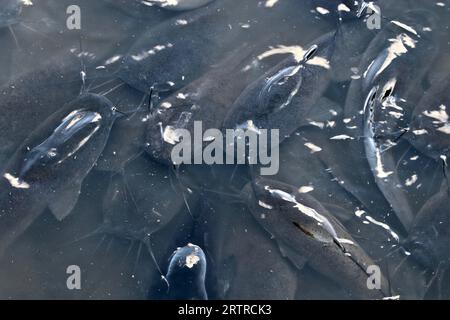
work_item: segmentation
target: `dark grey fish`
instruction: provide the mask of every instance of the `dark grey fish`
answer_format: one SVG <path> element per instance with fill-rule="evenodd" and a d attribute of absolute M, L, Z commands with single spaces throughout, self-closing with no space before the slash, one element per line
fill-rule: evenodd
<path fill-rule="evenodd" d="M 205 254 L 199 246 L 190 243 L 185 246 L 177 249 L 172 254 L 166 276 L 169 288 L 167 294 L 167 299 L 182 300 L 208 300 L 208 295 L 205 286 L 205 281 L 207 269 L 207 262 Z"/>
<path fill-rule="evenodd" d="M 58 220 L 64 219 L 71 211 L 77 201 L 83 180 L 93 167 L 104 147 L 112 125 L 117 116 L 111 102 L 104 97 L 91 94 L 86 94 L 67 104 L 56 112 L 32 132 L 8 162 L 2 172 L 1 181 L 2 185 L 0 199 L 2 211 L 0 217 L 2 231 L 1 252 L 5 250 L 13 241 L 25 231 L 28 227 L 42 212 L 47 205 Z"/>
<path fill-rule="evenodd" d="M 330 77 L 329 63 L 334 51 L 336 37 L 337 33 L 331 32 L 313 42 L 305 51 L 303 57 L 297 58 L 289 57 L 270 70 L 263 76 L 248 86 L 233 105 L 224 121 L 223 129 L 280 129 L 280 143 L 298 128 L 309 124 L 316 115 L 314 105 L 323 94 L 328 85 Z"/>
<path fill-rule="evenodd" d="M 269 233 L 275 238 L 282 251 L 300 270 L 306 263 L 314 269 L 333 280 L 345 289 L 354 299 L 381 299 L 389 293 L 384 275 L 380 275 L 381 289 L 370 290 L 367 285 L 369 277 L 368 268 L 375 264 L 360 247 L 357 243 L 339 222 L 316 200 L 311 195 L 299 193 L 296 188 L 286 184 L 262 178 L 257 178 L 245 187 L 243 193 L 248 195 L 248 205 L 253 216 L 264 228 Z"/>
<path fill-rule="evenodd" d="M 19 18 L 22 11 L 22 1 L 18 0 L 3 0 L 1 4 L 0 5 L 0 29 L 3 28 L 8 27 L 19 22 Z"/>
<path fill-rule="evenodd" d="M 173 219 L 175 215 L 182 213 L 187 201 L 194 207 L 196 199 L 196 193 L 184 190 L 182 185 L 175 178 L 171 168 L 154 162 L 141 156 L 128 163 L 121 174 L 114 175 L 104 199 L 104 222 L 98 231 L 114 234 L 120 237 L 147 242 L 152 234 L 161 229 Z M 186 191 L 186 199 L 182 196 Z M 182 171 L 178 177 L 182 176 Z"/>

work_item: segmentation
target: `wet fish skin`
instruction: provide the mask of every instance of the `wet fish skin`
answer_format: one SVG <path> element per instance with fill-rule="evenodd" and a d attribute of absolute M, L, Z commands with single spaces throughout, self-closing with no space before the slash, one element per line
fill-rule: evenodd
<path fill-rule="evenodd" d="M 333 280 L 347 290 L 354 299 L 380 299 L 387 295 L 387 284 L 383 276 L 381 282 L 382 290 L 369 290 L 367 286 L 368 273 L 367 268 L 375 263 L 365 253 L 341 225 L 323 206 L 312 197 L 306 194 L 300 194 L 294 187 L 275 181 L 262 178 L 257 178 L 243 189 L 243 195 L 247 195 L 248 206 L 255 219 L 275 238 L 281 248 L 289 259 L 300 268 L 305 262 L 314 269 Z"/>
<path fill-rule="evenodd" d="M 0 251 L 2 255 L 6 249 L 42 212 L 44 208 L 48 206 L 57 219 L 61 220 L 67 216 L 75 205 L 79 195 L 82 182 L 93 167 L 104 147 L 111 127 L 117 116 L 111 102 L 104 97 L 92 94 L 86 94 L 67 104 L 51 116 L 31 133 L 9 161 L 2 172 L 1 180 L 2 186 L 0 197 L 0 206 L 1 210 L 0 223 L 2 234 Z M 77 125 L 76 119 L 81 120 L 88 119 L 89 121 L 79 126 L 78 130 L 69 131 Z M 90 116 L 95 116 L 95 122 L 91 122 Z M 43 152 L 45 147 L 49 147 L 48 153 Z"/>
<path fill-rule="evenodd" d="M 207 270 L 207 260 L 204 251 L 198 246 L 190 243 L 185 246 L 177 249 L 172 254 L 166 276 L 169 287 L 167 299 L 172 300 L 207 300 L 208 296 L 205 285 L 206 274 Z"/>

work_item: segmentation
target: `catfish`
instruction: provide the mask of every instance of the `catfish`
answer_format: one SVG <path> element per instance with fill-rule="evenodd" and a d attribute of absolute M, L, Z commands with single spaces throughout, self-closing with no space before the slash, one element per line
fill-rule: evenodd
<path fill-rule="evenodd" d="M 93 94 L 83 94 L 78 98 L 65 105 L 30 133 L 29 137 L 25 140 L 8 162 L 2 171 L 1 180 L 0 209 L 1 207 L 0 224 L 2 232 L 0 252 L 2 255 L 12 242 L 20 236 L 47 207 L 51 210 L 56 219 L 61 220 L 69 215 L 79 196 L 83 180 L 94 166 L 106 143 L 112 125 L 117 117 L 114 106 L 107 98 Z"/>
<path fill-rule="evenodd" d="M 300 269 L 307 263 L 312 268 L 340 285 L 355 299 L 381 299 L 388 295 L 388 287 L 386 279 L 380 274 L 380 289 L 369 289 L 368 282 L 369 274 L 368 268 L 375 265 L 372 259 L 361 249 L 357 243 L 339 222 L 316 200 L 308 194 L 301 194 L 295 187 L 275 181 L 258 177 L 246 185 L 243 192 L 248 195 L 247 201 L 251 212 L 254 217 L 266 231 L 274 237 L 282 252 Z"/>
<path fill-rule="evenodd" d="M 279 36 L 281 34 L 291 43 L 299 39 L 295 33 L 279 33 L 280 29 L 286 24 L 291 23 L 299 29 L 298 23 L 305 25 L 309 22 L 315 25 L 318 23 L 307 9 L 307 5 L 301 2 L 280 2 L 272 7 L 261 6 L 259 0 L 242 0 L 238 7 L 233 0 L 217 0 L 207 5 L 194 11 L 180 14 L 143 33 L 121 62 L 121 66 L 117 73 L 118 77 L 128 84 L 144 93 L 148 93 L 150 88 L 154 88 L 157 92 L 172 92 L 178 90 L 201 76 L 208 68 L 224 58 L 227 53 L 235 49 L 236 43 L 251 43 L 255 38 Z M 298 13 L 306 12 L 304 16 L 299 20 Z M 284 24 L 272 24 L 278 20 L 283 20 Z M 320 32 L 320 26 L 313 30 Z M 269 23 L 271 28 L 266 28 Z M 258 17 L 256 22 L 254 16 Z"/>
<path fill-rule="evenodd" d="M 279 129 L 280 143 L 303 125 L 308 125 L 315 115 L 314 105 L 326 90 L 330 79 L 329 62 L 334 51 L 336 37 L 339 31 L 328 33 L 315 41 L 304 51 L 302 57 L 288 57 L 246 88 L 235 102 L 229 111 L 223 123 L 223 129 L 249 129 L 253 130 L 264 129 Z"/>
<path fill-rule="evenodd" d="M 264 230 L 259 227 L 242 201 L 244 199 L 238 199 L 239 203 L 219 201 L 210 195 L 205 195 L 203 198 L 206 204 L 203 208 L 199 220 L 197 232 L 199 237 L 204 238 L 204 249 L 209 255 L 211 262 L 210 274 L 211 294 L 214 299 L 263 300 L 273 299 L 278 300 L 293 300 L 297 289 L 297 271 L 291 263 L 282 257 L 276 244 L 267 237 Z"/>
<path fill-rule="evenodd" d="M 205 285 L 205 281 L 207 269 L 207 260 L 204 252 L 199 246 L 189 243 L 186 246 L 177 248 L 171 256 L 169 266 L 165 278 L 167 279 L 168 285 L 167 300 L 207 300 L 208 296 Z"/>
<path fill-rule="evenodd" d="M 171 152 L 178 139 L 173 133 L 178 129 L 184 129 L 189 131 L 192 136 L 194 132 L 194 121 L 201 121 L 203 130 L 222 127 L 223 120 L 229 111 L 234 101 L 249 83 L 260 76 L 271 65 L 271 61 L 259 61 L 257 56 L 264 46 L 258 43 L 254 45 L 244 44 L 227 55 L 225 59 L 214 66 L 198 79 L 162 100 L 148 118 L 145 146 L 145 150 L 154 159 L 162 163 L 171 164 Z"/>

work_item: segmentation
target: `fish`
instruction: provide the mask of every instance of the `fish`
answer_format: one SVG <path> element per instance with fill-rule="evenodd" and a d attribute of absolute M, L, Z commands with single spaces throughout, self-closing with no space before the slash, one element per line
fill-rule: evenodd
<path fill-rule="evenodd" d="M 186 246 L 177 248 L 171 256 L 169 266 L 165 277 L 166 277 L 169 289 L 167 295 L 167 300 L 208 300 L 208 295 L 205 286 L 205 281 L 207 269 L 207 260 L 204 252 L 200 246 L 189 243 Z"/>
<path fill-rule="evenodd" d="M 208 68 L 224 58 L 226 54 L 234 49 L 236 43 L 250 43 L 256 38 L 273 37 L 278 36 L 281 25 L 271 23 L 282 19 L 288 24 L 291 20 L 294 25 L 310 22 L 318 24 L 311 15 L 305 14 L 300 20 L 297 13 L 306 12 L 306 4 L 299 2 L 281 2 L 273 7 L 260 6 L 260 0 L 243 0 L 238 8 L 231 0 L 217 0 L 203 7 L 193 11 L 180 14 L 143 33 L 122 60 L 117 76 L 131 86 L 144 93 L 148 93 L 151 88 L 161 93 L 176 91 L 200 77 Z M 292 42 L 297 38 L 295 33 L 284 33 L 285 37 Z M 259 17 L 257 22 L 252 20 L 255 15 Z M 271 25 L 270 29 L 266 28 L 267 24 Z M 318 25 L 317 32 L 322 31 Z"/>
<path fill-rule="evenodd" d="M 114 106 L 107 98 L 93 94 L 85 94 L 66 104 L 35 129 L 16 151 L 3 169 L 1 176 L 0 213 L 1 239 L 0 253 L 4 254 L 6 249 L 13 243 L 48 206 L 57 220 L 62 220 L 69 215 L 76 203 L 81 191 L 81 184 L 95 164 L 105 145 L 112 125 L 117 117 Z"/>
<path fill-rule="evenodd" d="M 376 264 L 364 251 L 339 222 L 315 199 L 311 195 L 299 193 L 297 188 L 283 183 L 268 179 L 257 177 L 243 188 L 243 194 L 247 194 L 247 204 L 254 218 L 275 240 L 286 257 L 300 269 L 306 264 L 344 288 L 350 294 L 353 299 L 381 299 L 388 295 L 388 284 L 382 273 L 380 277 L 380 288 L 372 290 L 367 285 L 369 277 L 369 267 Z"/>
<path fill-rule="evenodd" d="M 303 125 L 309 125 L 310 120 L 315 117 L 315 104 L 323 94 L 327 87 L 330 79 L 329 62 L 334 50 L 336 32 L 330 32 L 313 42 L 298 60 L 294 57 L 288 57 L 246 88 L 232 106 L 225 119 L 223 125 L 223 129 L 279 129 L 280 143 Z"/>

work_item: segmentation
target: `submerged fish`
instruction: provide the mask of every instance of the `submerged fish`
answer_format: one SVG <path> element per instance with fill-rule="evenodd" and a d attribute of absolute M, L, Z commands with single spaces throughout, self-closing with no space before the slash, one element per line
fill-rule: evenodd
<path fill-rule="evenodd" d="M 331 32 L 313 42 L 298 60 L 294 57 L 289 57 L 270 70 L 263 76 L 248 86 L 235 102 L 224 121 L 223 129 L 249 129 L 258 131 L 260 129 L 280 129 L 280 143 L 298 128 L 309 123 L 316 115 L 315 104 L 327 88 L 330 76 L 329 67 L 329 62 L 333 53 L 337 33 Z M 322 109 L 317 113 L 323 113 Z"/>
<path fill-rule="evenodd" d="M 262 227 L 276 239 L 282 253 L 300 269 L 307 263 L 311 267 L 334 281 L 344 288 L 354 299 L 380 299 L 387 295 L 387 284 L 385 278 L 380 274 L 380 287 L 376 289 L 369 289 L 368 280 L 370 275 L 368 267 L 376 265 L 371 258 L 361 249 L 357 243 L 339 222 L 318 202 L 310 195 L 300 193 L 295 187 L 267 179 L 257 178 L 243 189 L 248 196 L 248 205 L 252 214 Z"/>
<path fill-rule="evenodd" d="M 410 11 L 402 21 L 392 21 L 371 43 L 364 56 L 360 70 L 365 70 L 361 78 L 353 80 L 347 97 L 345 115 L 350 123 L 356 125 L 355 130 L 347 130 L 354 136 L 363 137 L 364 144 L 360 144 L 358 139 L 351 143 L 352 154 L 359 155 L 365 154 L 377 185 L 395 212 L 405 229 L 410 227 L 414 216 L 409 197 L 401 186 L 396 169 L 396 164 L 388 148 L 395 147 L 396 141 L 392 137 L 404 128 L 407 122 L 409 111 L 404 101 L 414 101 L 415 90 L 429 67 L 437 51 L 434 45 L 433 34 L 427 34 L 427 28 L 433 25 L 427 12 L 417 11 Z M 364 152 L 359 149 L 364 147 Z"/>
<path fill-rule="evenodd" d="M 267 237 L 264 231 L 260 228 L 246 208 L 240 203 L 235 205 L 212 199 L 209 205 L 204 208 L 200 219 L 198 232 L 203 236 L 205 243 L 204 247 L 211 258 L 210 278 L 214 280 L 214 299 L 263 300 L 271 299 L 280 300 L 293 300 L 297 287 L 297 270 L 286 260 L 282 258 L 276 244 Z"/>
<path fill-rule="evenodd" d="M 77 201 L 83 180 L 94 166 L 106 143 L 111 127 L 117 116 L 111 102 L 104 97 L 92 94 L 86 94 L 67 104 L 49 118 L 30 134 L 4 168 L 2 172 L 1 181 L 2 185 L 0 199 L 1 206 L 0 223 L 2 231 L 0 253 L 4 251 L 42 212 L 48 206 L 56 218 L 61 221 L 70 213 Z"/>
<path fill-rule="evenodd" d="M 10 27 L 10 26 L 19 22 L 19 17 L 22 11 L 22 6 L 23 0 L 3 0 L 1 4 L 0 5 L 0 28 Z"/>
<path fill-rule="evenodd" d="M 205 282 L 207 267 L 207 262 L 205 254 L 199 246 L 190 243 L 174 251 L 170 259 L 170 263 L 167 272 L 166 277 L 169 287 L 167 295 L 167 299 L 184 300 L 208 300 L 208 295 L 205 286 Z"/>
<path fill-rule="evenodd" d="M 154 5 L 156 5 L 165 9 L 178 11 L 182 11 L 195 9 L 199 8 L 208 4 L 215 0 L 145 0 L 145 4 Z"/>
<path fill-rule="evenodd" d="M 273 21 L 281 20 L 294 23 L 317 23 L 311 15 L 307 14 L 300 20 L 297 14 L 307 12 L 305 3 L 284 1 L 273 7 L 260 6 L 260 0 L 242 0 L 237 7 L 234 0 L 216 0 L 208 5 L 191 12 L 184 13 L 162 23 L 142 35 L 121 62 L 121 67 L 118 73 L 118 77 L 131 86 L 145 93 L 152 88 L 159 92 L 175 91 L 190 83 L 201 76 L 208 68 L 224 58 L 226 54 L 236 48 L 236 43 L 250 43 L 256 38 L 264 38 L 277 36 L 283 24 L 273 24 Z M 295 33 L 287 33 L 286 37 L 294 39 Z M 258 16 L 257 22 L 252 18 Z M 269 29 L 265 26 L 272 25 Z"/>

